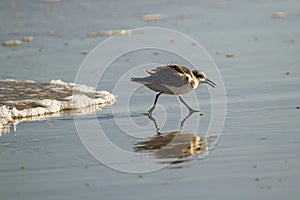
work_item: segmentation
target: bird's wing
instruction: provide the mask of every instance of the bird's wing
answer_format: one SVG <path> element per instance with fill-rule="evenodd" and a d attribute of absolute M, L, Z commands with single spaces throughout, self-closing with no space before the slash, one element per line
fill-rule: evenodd
<path fill-rule="evenodd" d="M 183 74 L 189 74 L 192 78 L 193 76 L 193 74 L 191 70 L 183 66 L 180 66 L 176 64 L 168 64 L 167 66 L 174 69 L 180 73 Z"/>
<path fill-rule="evenodd" d="M 187 84 L 191 78 L 191 74 L 190 76 L 191 71 L 189 69 L 173 64 L 168 64 L 170 65 L 155 68 L 150 71 L 146 71 L 150 76 L 141 79 L 144 84 L 149 84 L 154 83 L 167 86 L 180 87 L 181 87 Z"/>
<path fill-rule="evenodd" d="M 180 66 L 176 64 L 167 64 L 169 65 L 158 67 L 157 68 L 150 70 L 152 71 L 148 71 L 146 70 L 147 73 L 151 75 L 162 70 L 168 70 L 173 69 L 177 71 L 179 73 L 184 74 L 182 75 L 186 74 L 190 74 L 191 76 L 192 72 L 190 69 L 189 69 L 183 66 Z"/>

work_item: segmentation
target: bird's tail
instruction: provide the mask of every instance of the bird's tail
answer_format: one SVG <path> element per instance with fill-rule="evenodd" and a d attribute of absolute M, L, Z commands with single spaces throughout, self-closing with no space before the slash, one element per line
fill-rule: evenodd
<path fill-rule="evenodd" d="M 144 83 L 145 82 L 144 78 L 131 78 L 131 81 L 139 83 Z"/>

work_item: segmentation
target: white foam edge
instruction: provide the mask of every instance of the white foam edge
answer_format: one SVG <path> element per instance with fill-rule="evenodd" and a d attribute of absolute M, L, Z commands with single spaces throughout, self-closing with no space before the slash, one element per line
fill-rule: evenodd
<path fill-rule="evenodd" d="M 14 101 L 14 104 L 29 104 L 34 102 L 37 107 L 20 110 L 16 109 L 15 107 L 11 107 L 7 105 L 2 105 L 0 108 L 0 129 L 4 128 L 8 124 L 12 122 L 17 119 L 28 118 L 39 116 L 43 117 L 43 116 L 64 111 L 69 110 L 76 110 L 86 108 L 86 107 L 104 105 L 102 106 L 110 105 L 114 103 L 116 99 L 114 95 L 107 91 L 97 91 L 92 87 L 84 85 L 73 83 L 67 83 L 60 80 L 51 80 L 50 84 L 63 86 L 68 89 L 73 90 L 74 94 L 61 100 L 46 99 L 40 100 L 24 100 Z M 80 92 L 89 93 L 95 93 L 98 98 L 91 98 L 83 94 L 80 94 Z M 12 79 L 0 80 L 3 82 L 22 82 Z M 23 81 L 35 83 L 33 82 L 35 81 Z"/>

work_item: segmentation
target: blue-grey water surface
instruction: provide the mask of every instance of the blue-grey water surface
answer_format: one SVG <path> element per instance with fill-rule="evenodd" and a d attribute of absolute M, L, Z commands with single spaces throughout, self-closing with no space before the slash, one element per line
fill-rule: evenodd
<path fill-rule="evenodd" d="M 20 39 L 25 36 L 32 36 L 36 39 L 31 43 L 16 47 L 0 47 L 0 79 L 32 80 L 46 82 L 58 78 L 68 82 L 74 82 L 77 71 L 85 56 L 80 53 L 84 49 L 91 50 L 106 37 L 88 38 L 87 34 L 94 31 L 116 29 L 129 29 L 147 26 L 155 26 L 168 28 L 180 31 L 194 38 L 206 48 L 219 68 L 225 84 L 227 96 L 227 113 L 225 125 L 220 139 L 213 152 L 202 161 L 193 156 L 188 162 L 176 164 L 151 173 L 139 174 L 122 173 L 109 168 L 95 160 L 86 150 L 79 140 L 72 116 L 67 114 L 39 121 L 25 122 L 18 125 L 15 132 L 0 136 L 0 194 L 3 199 L 153 199 L 189 199 L 194 198 L 217 199 L 299 199 L 300 159 L 299 111 L 300 101 L 299 85 L 300 81 L 299 55 L 300 49 L 300 13 L 298 0 L 278 1 L 228 1 L 223 8 L 217 8 L 219 1 L 175 1 L 171 0 L 155 1 L 86 1 L 73 0 L 54 3 L 38 1 L 0 1 L 0 36 L 1 42 L 12 39 Z M 139 124 L 152 123 L 143 114 L 153 102 L 154 93 L 145 88 L 140 88 L 129 113 L 121 111 L 115 115 L 120 119 L 131 117 Z M 96 112 L 96 118 L 104 127 L 109 126 L 111 133 L 108 137 L 123 148 L 132 151 L 136 142 L 141 141 L 121 134 L 117 126 L 113 126 L 111 108 L 105 108 Z M 117 64 L 129 69 L 139 63 L 143 62 L 170 63 L 168 62 L 185 62 L 162 52 L 156 53 L 150 50 L 139 55 L 135 54 L 126 55 L 118 60 Z M 166 125 L 161 127 L 163 134 L 177 130 L 180 124 L 179 103 L 173 96 L 162 96 L 158 103 L 165 105 L 170 116 Z M 200 109 L 205 113 L 201 116 L 200 125 L 205 130 L 209 121 L 210 100 L 206 87 L 202 86 L 198 88 Z M 107 71 L 106 77 L 98 89 L 112 90 L 115 72 Z M 161 13 L 167 17 L 162 21 L 149 23 L 142 20 L 143 14 Z M 193 123 L 199 117 L 198 113 L 187 120 L 184 129 L 193 133 Z M 280 11 L 287 13 L 285 19 L 273 19 L 273 14 Z M 191 95 L 183 96 L 192 105 L 196 105 Z M 155 134 L 155 129 L 152 125 L 146 132 Z M 81 120 L 89 120 L 90 115 L 83 115 Z M 158 109 L 155 116 L 159 116 L 162 110 Z M 47 32 L 55 30 L 54 36 Z M 231 52 L 234 57 L 226 57 Z M 202 137 L 201 131 L 196 133 Z"/>

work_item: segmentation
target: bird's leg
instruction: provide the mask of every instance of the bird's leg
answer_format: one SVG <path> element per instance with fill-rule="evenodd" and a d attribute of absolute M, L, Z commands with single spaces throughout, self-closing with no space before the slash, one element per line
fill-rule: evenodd
<path fill-rule="evenodd" d="M 190 113 L 199 112 L 200 112 L 200 111 L 192 109 L 182 98 L 183 97 L 179 96 L 180 101 L 187 107 Z"/>
<path fill-rule="evenodd" d="M 196 112 L 197 111 L 192 111 L 194 112 L 189 112 L 189 114 L 181 121 L 179 130 L 183 130 L 182 129 L 186 120 Z"/>
<path fill-rule="evenodd" d="M 161 135 L 160 130 L 157 123 L 155 119 L 152 115 L 153 114 L 148 114 L 148 118 L 153 122 L 156 130 L 156 133 L 159 135 Z"/>
<path fill-rule="evenodd" d="M 159 97 L 162 93 L 158 93 L 156 96 L 153 106 L 148 110 L 146 114 L 147 114 L 147 115 L 152 117 L 152 113 L 155 108 L 157 101 Z"/>
<path fill-rule="evenodd" d="M 154 103 L 154 107 L 156 105 L 158 98 L 162 93 L 158 93 L 156 96 Z"/>

